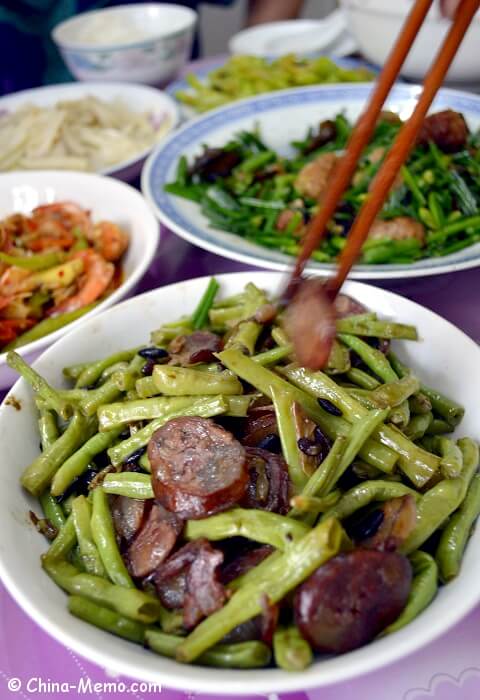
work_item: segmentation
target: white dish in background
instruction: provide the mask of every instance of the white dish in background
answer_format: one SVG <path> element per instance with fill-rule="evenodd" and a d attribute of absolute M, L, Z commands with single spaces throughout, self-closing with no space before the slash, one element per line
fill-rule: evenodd
<path fill-rule="evenodd" d="M 411 623 L 396 633 L 341 656 L 319 659 L 305 671 L 293 673 L 274 668 L 255 670 L 226 670 L 179 664 L 100 630 L 71 616 L 67 609 L 67 595 L 56 586 L 40 568 L 40 556 L 47 546 L 45 540 L 30 523 L 27 512 L 37 504 L 19 486 L 20 473 L 38 454 L 38 435 L 34 400 L 25 382 L 20 379 L 9 393 L 22 403 L 20 411 L 4 403 L 0 409 L 0 439 L 2 446 L 2 488 L 0 492 L 0 528 L 2 535 L 0 554 L 0 576 L 10 593 L 31 618 L 57 640 L 94 663 L 122 675 L 201 693 L 213 693 L 221 696 L 278 693 L 323 686 L 357 677 L 415 652 L 451 627 L 472 609 L 480 600 L 478 581 L 480 577 L 480 527 L 473 531 L 458 578 L 441 589 L 433 602 Z M 420 342 L 395 341 L 399 354 L 427 384 L 436 387 L 465 406 L 466 414 L 458 433 L 480 439 L 478 412 L 480 347 L 446 320 L 407 299 L 375 287 L 349 281 L 344 290 L 381 316 L 418 326 Z M 193 310 L 206 287 L 207 278 L 177 283 L 131 299 L 90 320 L 55 344 L 35 364 L 35 368 L 53 384 L 62 385 L 62 366 L 90 360 L 148 341 L 150 330 Z M 218 275 L 222 295 L 236 294 L 249 281 L 274 293 L 279 291 L 282 275 L 264 272 Z"/>
<path fill-rule="evenodd" d="M 179 111 L 176 102 L 167 94 L 155 88 L 129 83 L 66 83 L 27 90 L 0 97 L 0 119 L 3 112 L 11 112 L 27 104 L 42 107 L 51 107 L 62 100 L 76 100 L 91 96 L 107 102 L 120 99 L 131 111 L 150 114 L 152 121 L 161 131 L 158 142 L 147 149 L 143 149 L 134 157 L 120 162 L 111 167 L 102 169 L 98 174 L 109 175 L 128 182 L 133 181 L 140 174 L 144 161 L 149 154 L 174 128 L 177 124 L 179 119 Z"/>
<path fill-rule="evenodd" d="M 339 0 L 347 15 L 348 25 L 359 46 L 361 53 L 372 62 L 383 65 L 396 39 L 412 5 L 410 0 Z M 446 34 L 452 22 L 440 15 L 439 3 L 434 3 L 401 70 L 402 75 L 418 80 L 423 78 Z M 480 66 L 478 60 L 478 48 L 480 41 L 480 11 L 468 30 L 446 78 L 447 82 L 459 82 L 480 83 Z"/>
<path fill-rule="evenodd" d="M 124 228 L 129 235 L 129 246 L 122 260 L 122 267 L 124 280 L 118 288 L 92 310 L 76 321 L 46 336 L 19 348 L 18 352 L 29 362 L 33 361 L 43 350 L 71 330 L 128 295 L 131 294 L 153 260 L 158 243 L 159 227 L 149 207 L 139 192 L 128 185 L 113 179 L 93 174 L 58 171 L 33 171 L 0 174 L 0 219 L 17 212 L 27 214 L 38 205 L 70 200 L 91 211 L 92 221 L 109 220 Z M 9 387 L 15 379 L 15 374 L 7 367 L 5 355 L 0 353 L 0 390 Z"/>
<path fill-rule="evenodd" d="M 228 258 L 260 267 L 278 270 L 288 270 L 294 261 L 293 257 L 249 241 L 238 235 L 211 227 L 196 203 L 164 192 L 164 185 L 174 180 L 180 155 L 186 156 L 189 162 L 202 151 L 203 144 L 215 147 L 222 146 L 239 131 L 252 129 L 258 126 L 262 138 L 269 147 L 285 156 L 292 155 L 291 141 L 304 139 L 309 128 L 343 111 L 349 119 L 356 119 L 366 105 L 372 89 L 371 83 L 358 83 L 304 87 L 268 93 L 240 101 L 206 113 L 188 123 L 169 137 L 148 159 L 142 172 L 142 191 L 153 206 L 160 221 L 180 236 L 200 247 Z M 480 266 L 480 242 L 445 257 L 428 258 L 407 264 L 355 265 L 350 274 L 354 279 L 392 279 L 432 275 Z M 480 96 L 441 88 L 432 106 L 432 112 L 448 108 L 463 112 L 471 128 L 475 129 L 480 126 Z M 385 108 L 398 113 L 404 119 L 410 116 L 421 90 L 421 86 L 398 84 L 392 89 Z M 311 272 L 332 274 L 334 265 L 310 261 L 307 268 Z"/>
<path fill-rule="evenodd" d="M 242 54 L 259 56 L 269 58 L 277 57 L 290 53 L 294 53 L 299 56 L 310 56 L 321 53 L 331 56 L 346 56 L 356 50 L 357 45 L 347 27 L 346 15 L 340 8 L 321 20 L 296 20 L 272 22 L 259 25 L 245 29 L 234 35 L 229 41 L 229 51 L 233 54 Z"/>
<path fill-rule="evenodd" d="M 95 10 L 79 14 L 58 24 L 52 31 L 52 36 L 68 68 L 79 81 L 126 81 L 157 85 L 164 85 L 172 80 L 189 59 L 198 14 L 191 9 L 180 5 L 156 3 L 140 3 Z"/>

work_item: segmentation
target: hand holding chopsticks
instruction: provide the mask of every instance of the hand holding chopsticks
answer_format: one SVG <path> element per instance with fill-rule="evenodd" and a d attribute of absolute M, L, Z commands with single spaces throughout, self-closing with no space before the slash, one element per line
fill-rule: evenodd
<path fill-rule="evenodd" d="M 424 80 L 423 89 L 412 115 L 403 125 L 377 174 L 371 191 L 355 220 L 340 258 L 337 271 L 333 278 L 324 283 L 318 280 L 301 281 L 301 275 L 310 256 L 325 234 L 326 227 L 353 175 L 360 155 L 372 135 L 381 109 L 432 3 L 432 0 L 417 0 L 383 69 L 366 110 L 358 121 L 319 211 L 310 225 L 287 288 L 286 298 L 293 298 L 287 313 L 289 332 L 295 343 L 298 360 L 302 364 L 317 370 L 325 364 L 335 335 L 335 313 L 332 304 L 360 252 L 372 224 L 380 210 L 400 169 L 414 145 L 428 110 L 454 58 L 468 27 L 480 5 L 480 0 L 461 0 L 454 21 Z"/>

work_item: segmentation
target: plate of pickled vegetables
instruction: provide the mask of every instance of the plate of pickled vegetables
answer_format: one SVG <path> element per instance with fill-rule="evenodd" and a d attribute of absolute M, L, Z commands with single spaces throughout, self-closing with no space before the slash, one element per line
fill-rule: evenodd
<path fill-rule="evenodd" d="M 163 223 L 187 240 L 226 257 L 262 267 L 285 271 L 298 254 L 309 224 L 322 202 L 355 123 L 370 95 L 371 87 L 366 84 L 307 87 L 260 96 L 211 112 L 182 128 L 152 154 L 143 171 L 142 188 Z M 430 275 L 474 267 L 480 263 L 480 228 L 479 149 L 480 99 L 475 95 L 440 89 L 420 136 L 400 173 L 381 212 L 373 224 L 359 260 L 351 272 L 353 278 L 389 279 Z M 311 271 L 330 273 L 347 240 L 352 224 L 369 194 L 375 177 L 403 122 L 409 116 L 421 88 L 397 84 L 387 102 L 373 136 L 359 162 L 358 168 L 309 263 Z"/>
<path fill-rule="evenodd" d="M 0 410 L 3 462 L 0 519 L 4 543 L 0 552 L 0 576 L 12 595 L 37 623 L 70 648 L 114 672 L 183 689 L 223 694 L 284 692 L 319 686 L 358 676 L 415 651 L 451 627 L 479 601 L 479 539 L 475 522 L 480 511 L 479 432 L 477 417 L 479 347 L 451 324 L 410 300 L 351 281 L 337 301 L 337 335 L 325 370 L 313 372 L 298 365 L 276 299 L 282 278 L 277 273 L 251 272 L 191 280 L 149 292 L 105 312 L 55 344 L 32 367 L 13 351 L 8 354 L 9 366 L 21 375 Z"/>
<path fill-rule="evenodd" d="M 110 305 L 127 294 L 144 273 L 154 254 L 158 236 L 157 225 L 142 197 L 127 185 L 102 176 L 54 172 L 0 174 L 0 354 L 0 384 L 8 386 L 5 353 L 14 348 L 27 355 L 38 351 L 57 338 L 74 323 L 80 323 L 84 317 Z"/>

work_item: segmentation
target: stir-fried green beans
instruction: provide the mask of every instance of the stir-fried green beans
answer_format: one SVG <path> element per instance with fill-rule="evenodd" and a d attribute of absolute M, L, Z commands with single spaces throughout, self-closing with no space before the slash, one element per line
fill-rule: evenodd
<path fill-rule="evenodd" d="M 20 478 L 23 487 L 39 500 L 52 541 L 42 558 L 43 569 L 69 595 L 68 608 L 73 615 L 108 632 L 180 661 L 227 668 L 260 668 L 272 662 L 286 671 L 300 671 L 312 663 L 315 645 L 299 617 L 298 598 L 316 582 L 318 569 L 336 556 L 327 573 L 333 576 L 338 562 L 386 543 L 410 560 L 413 577 L 405 607 L 380 636 L 396 631 L 418 616 L 434 597 L 438 587 L 458 574 L 471 529 L 480 512 L 479 451 L 475 441 L 451 435 L 463 417 L 463 407 L 423 382 L 390 351 L 387 357 L 378 348 L 380 340 L 416 340 L 416 330 L 404 324 L 385 321 L 368 312 L 338 320 L 336 341 L 324 371 L 311 371 L 295 363 L 294 345 L 283 328 L 283 313 L 253 284 L 228 299 L 217 299 L 218 283 L 209 283 L 194 312 L 157 329 L 154 343 L 63 369 L 73 388 L 55 389 L 15 355 L 12 361 L 33 389 L 38 410 L 41 452 Z M 201 353 L 197 363 L 176 350 L 204 339 L 223 351 Z M 268 628 L 272 641 L 236 642 L 244 624 L 253 629 Z M 442 203 L 431 196 L 425 199 L 440 222 Z M 166 434 L 172 436 L 173 456 L 161 456 Z M 172 592 L 181 599 L 180 607 L 166 608 Z M 229 440 L 235 447 L 235 463 L 229 463 Z M 239 477 L 228 486 L 221 471 Z M 226 204 L 217 191 L 211 201 Z"/>
<path fill-rule="evenodd" d="M 299 252 L 301 238 L 313 216 L 323 193 L 324 172 L 329 178 L 329 160 L 344 149 L 351 127 L 342 114 L 309 130 L 304 139 L 294 142 L 295 155 L 288 157 L 273 152 L 257 131 L 237 133 L 222 149 L 233 161 L 232 168 L 217 172 L 214 164 L 208 165 L 208 157 L 217 151 L 205 146 L 205 158 L 188 163 L 181 156 L 175 181 L 164 186 L 168 193 L 196 201 L 212 226 L 236 234 L 250 242 L 294 256 Z M 466 144 L 453 154 L 445 154 L 433 142 L 413 148 L 408 161 L 403 167 L 374 226 L 375 230 L 363 246 L 361 262 L 368 265 L 391 264 L 409 264 L 420 259 L 448 255 L 480 241 L 480 195 L 477 134 L 471 135 Z M 352 224 L 370 190 L 371 184 L 400 127 L 400 120 L 380 119 L 369 145 L 361 158 L 352 182 L 328 225 L 326 235 L 311 257 L 319 262 L 333 262 L 343 248 Z M 221 69 L 211 90 L 194 80 L 194 88 L 205 95 L 205 100 L 182 93 L 181 98 L 206 110 L 223 99 L 219 88 L 238 84 L 226 80 Z M 344 332 L 354 333 L 347 318 Z M 403 332 L 385 327 L 384 332 Z M 248 57 L 234 57 L 231 61 L 242 60 Z M 264 69 L 265 78 L 271 72 Z M 253 80 L 248 86 L 258 85 Z"/>

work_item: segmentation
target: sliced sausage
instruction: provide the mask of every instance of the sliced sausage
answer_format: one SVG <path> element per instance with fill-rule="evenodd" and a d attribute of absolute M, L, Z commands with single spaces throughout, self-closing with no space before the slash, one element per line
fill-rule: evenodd
<path fill-rule="evenodd" d="M 173 513 L 168 512 L 162 505 L 154 503 L 151 508 L 144 525 L 133 541 L 128 550 L 127 555 L 128 567 L 133 577 L 138 578 L 148 576 L 165 560 L 172 550 L 183 527 L 183 522 Z"/>
<path fill-rule="evenodd" d="M 185 366 L 188 365 L 203 362 L 210 362 L 215 361 L 214 353 L 219 352 L 222 348 L 222 342 L 220 337 L 213 333 L 206 331 L 196 331 L 190 334 L 177 336 L 169 345 L 168 349 L 171 356 L 170 364 Z"/>
<path fill-rule="evenodd" d="M 312 369 L 320 369 L 327 363 L 336 333 L 336 318 L 335 309 L 324 289 L 324 281 L 318 278 L 312 278 L 302 281 L 292 301 L 287 308 L 285 318 L 285 325 L 287 333 L 294 343 L 296 356 L 299 364 Z"/>
<path fill-rule="evenodd" d="M 249 409 L 244 427 L 244 435 L 242 441 L 244 445 L 251 447 L 256 447 L 263 440 L 270 435 L 278 435 L 278 429 L 275 412 L 272 405 L 267 405 Z"/>
<path fill-rule="evenodd" d="M 337 130 L 335 122 L 331 120 L 325 120 L 320 123 L 317 133 L 313 135 L 306 145 L 303 150 L 303 154 L 309 154 L 329 143 L 335 140 L 337 134 Z"/>
<path fill-rule="evenodd" d="M 442 151 L 449 153 L 458 151 L 464 148 L 466 145 L 469 133 L 468 127 L 462 114 L 450 109 L 448 109 L 428 116 L 425 120 L 418 138 L 418 143 L 425 146 L 429 141 L 433 141 Z"/>
<path fill-rule="evenodd" d="M 389 500 L 383 503 L 380 509 L 382 515 L 381 522 L 376 532 L 370 536 L 362 539 L 357 542 L 364 548 L 375 549 L 387 551 L 395 551 L 404 543 L 416 526 L 416 510 L 415 499 L 410 494 L 406 496 Z"/>
<path fill-rule="evenodd" d="M 364 305 L 346 294 L 339 294 L 335 300 L 335 309 L 337 318 L 344 318 L 352 315 L 356 315 L 365 313 L 369 310 Z"/>
<path fill-rule="evenodd" d="M 343 653 L 362 646 L 370 641 L 398 617 L 406 604 L 411 585 L 412 573 L 410 564 L 407 558 L 397 553 L 358 549 L 335 557 L 319 568 L 297 589 L 294 600 L 295 620 L 302 634 L 317 651 L 328 653 Z"/>
<path fill-rule="evenodd" d="M 155 495 L 159 502 L 171 511 L 183 518 L 202 518 L 230 507 L 242 499 L 245 491 L 248 479 L 245 448 L 235 439 L 233 435 L 209 419 L 194 417 L 181 417 L 170 420 L 153 434 L 148 446 L 148 455 L 152 469 L 152 482 Z"/>
<path fill-rule="evenodd" d="M 246 447 L 249 479 L 245 495 L 240 503 L 245 507 L 265 510 L 285 515 L 289 509 L 289 488 L 290 484 L 287 465 L 283 457 L 263 449 L 252 447 Z"/>
<path fill-rule="evenodd" d="M 201 618 L 210 615 L 222 606 L 226 598 L 226 594 L 223 586 L 218 577 L 218 570 L 223 560 L 223 554 L 219 549 L 214 549 L 206 539 L 201 538 L 191 542 L 184 546 L 169 558 L 157 571 L 155 575 L 155 583 L 160 600 L 168 608 L 184 608 L 184 626 L 189 629 L 196 625 Z"/>
<path fill-rule="evenodd" d="M 224 585 L 244 574 L 259 564 L 275 550 L 269 545 L 262 545 L 239 554 L 221 568 L 220 579 Z"/>
<path fill-rule="evenodd" d="M 323 153 L 303 167 L 298 174 L 294 184 L 295 189 L 302 195 L 317 200 L 321 200 L 325 194 L 330 180 L 338 161 L 338 157 L 333 153 Z"/>
<path fill-rule="evenodd" d="M 111 509 L 113 521 L 116 533 L 122 539 L 130 542 L 136 534 L 140 531 L 147 508 L 147 502 L 143 500 L 134 499 L 123 496 L 114 496 L 111 501 Z"/>
<path fill-rule="evenodd" d="M 425 241 L 425 229 L 421 223 L 409 217 L 403 216 L 387 220 L 377 219 L 372 225 L 369 232 L 368 239 L 385 239 L 396 240 L 417 239 L 422 245 Z"/>

